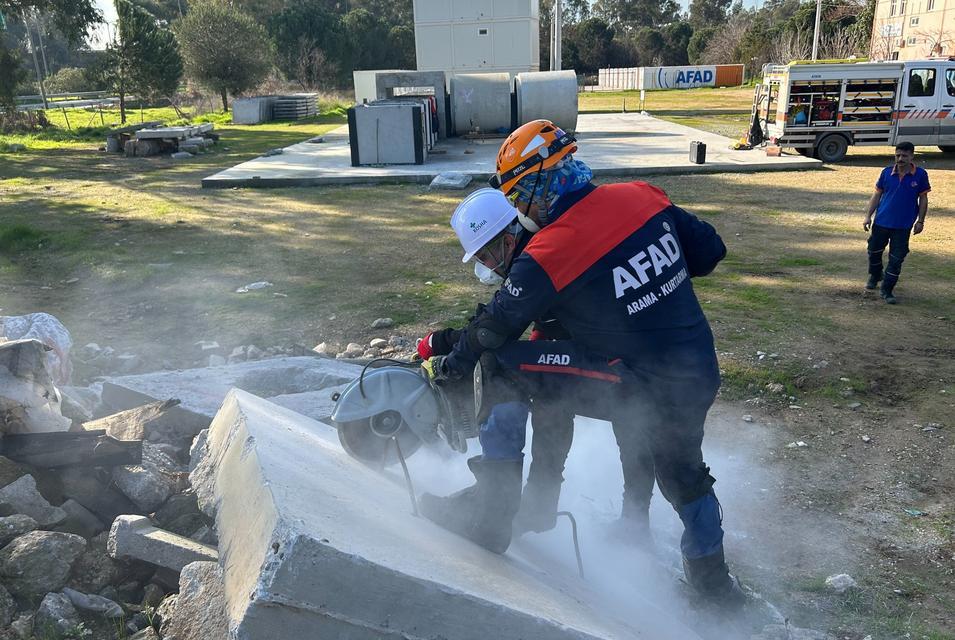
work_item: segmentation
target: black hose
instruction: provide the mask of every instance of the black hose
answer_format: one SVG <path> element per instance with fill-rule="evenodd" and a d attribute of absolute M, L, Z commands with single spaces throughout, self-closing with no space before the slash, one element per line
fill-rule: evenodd
<path fill-rule="evenodd" d="M 397 453 L 405 478 L 414 516 L 419 517 L 419 512 L 411 478 L 406 463 L 405 459 L 401 450 L 397 435 L 392 438 L 393 439 Z"/>
<path fill-rule="evenodd" d="M 556 516 L 566 516 L 570 521 L 572 528 L 572 533 L 579 576 L 583 581 L 585 578 L 578 536 L 578 530 L 576 521 L 572 513 L 568 511 L 559 511 Z"/>
<path fill-rule="evenodd" d="M 387 362 L 401 366 L 417 366 L 417 363 L 389 358 L 375 358 L 366 363 L 363 367 L 359 377 L 359 390 L 362 398 L 367 398 L 363 388 L 363 378 L 367 369 L 377 362 Z"/>

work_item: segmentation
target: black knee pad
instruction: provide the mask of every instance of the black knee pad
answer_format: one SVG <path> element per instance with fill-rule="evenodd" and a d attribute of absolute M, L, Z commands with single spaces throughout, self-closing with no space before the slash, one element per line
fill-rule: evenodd
<path fill-rule="evenodd" d="M 683 469 L 661 469 L 659 464 L 655 469 L 657 480 L 664 497 L 676 508 L 691 503 L 710 492 L 716 480 L 709 472 L 710 468 L 704 463 L 693 470 Z"/>
<path fill-rule="evenodd" d="M 496 405 L 514 401 L 527 402 L 527 397 L 525 393 L 521 392 L 516 383 L 502 369 L 494 353 L 489 351 L 482 354 L 473 371 L 475 413 L 478 424 L 482 424 L 487 417 L 492 407 Z"/>

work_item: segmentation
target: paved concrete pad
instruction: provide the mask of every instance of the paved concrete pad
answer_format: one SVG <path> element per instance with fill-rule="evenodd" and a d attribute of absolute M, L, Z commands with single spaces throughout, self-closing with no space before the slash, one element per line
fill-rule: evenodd
<path fill-rule="evenodd" d="M 176 371 L 167 371 L 107 379 L 112 388 L 108 394 L 104 384 L 104 399 L 119 397 L 121 390 L 128 390 L 134 407 L 156 399 L 178 398 L 182 403 L 170 411 L 185 410 L 210 419 L 216 414 L 231 387 L 239 388 L 264 398 L 283 396 L 278 403 L 304 412 L 317 419 L 324 419 L 330 414 L 332 404 L 330 398 L 336 387 L 357 378 L 361 370 L 360 366 L 327 358 L 311 356 L 300 356 L 260 360 L 222 366 Z M 299 400 L 292 396 L 308 393 Z"/>
<path fill-rule="evenodd" d="M 806 169 L 822 167 L 821 161 L 796 155 L 767 157 L 764 150 L 734 151 L 729 148 L 734 141 L 721 136 L 636 113 L 584 114 L 579 115 L 577 136 L 580 142 L 580 151 L 575 155 L 594 169 L 596 176 L 640 176 L 671 173 L 702 173 Z M 365 183 L 390 183 L 401 182 L 428 183 L 440 173 L 452 170 L 465 173 L 484 181 L 494 170 L 496 152 L 503 138 L 477 142 L 456 138 L 441 140 L 424 165 L 404 165 L 351 167 L 347 125 L 326 134 L 323 144 L 304 142 L 286 147 L 281 155 L 256 158 L 203 179 L 202 187 L 221 188 L 236 186 L 273 187 Z M 695 140 L 707 143 L 707 162 L 703 166 L 689 162 L 689 144 Z"/>
<path fill-rule="evenodd" d="M 107 549 L 110 556 L 120 559 L 133 558 L 179 572 L 189 563 L 201 561 L 218 561 L 218 554 L 215 548 L 202 544 L 180 535 L 154 527 L 148 518 L 136 515 L 121 515 L 113 522 L 109 535 Z"/>
<path fill-rule="evenodd" d="M 634 602 L 642 628 L 634 628 L 615 622 L 585 585 L 550 576 L 509 556 L 497 556 L 422 519 L 411 516 L 406 490 L 347 456 L 341 449 L 318 435 L 328 427 L 240 390 L 232 390 L 214 420 L 209 433 L 209 455 L 214 462 L 220 561 L 224 571 L 226 610 L 232 636 L 238 640 L 270 637 L 281 628 L 285 637 L 310 638 L 483 640 L 487 638 L 532 639 L 609 639 L 698 640 L 697 635 L 644 602 Z"/>

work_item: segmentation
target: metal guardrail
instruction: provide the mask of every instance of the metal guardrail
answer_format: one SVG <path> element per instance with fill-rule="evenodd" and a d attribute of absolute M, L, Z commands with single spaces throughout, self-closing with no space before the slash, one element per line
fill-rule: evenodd
<path fill-rule="evenodd" d="M 98 98 L 115 97 L 106 91 L 96 91 L 92 92 L 71 92 L 52 94 L 47 94 L 47 100 L 50 101 L 63 98 Z M 22 95 L 14 97 L 16 101 L 35 102 L 42 102 L 43 96 L 39 94 L 33 95 Z"/>

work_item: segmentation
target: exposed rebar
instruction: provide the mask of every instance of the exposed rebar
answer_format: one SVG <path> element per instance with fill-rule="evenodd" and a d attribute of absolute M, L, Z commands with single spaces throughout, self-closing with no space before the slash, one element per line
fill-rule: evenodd
<path fill-rule="evenodd" d="M 566 516 L 571 523 L 573 540 L 576 558 L 579 576 L 583 581 L 585 578 L 578 536 L 578 530 L 576 520 L 571 512 L 567 511 L 559 511 L 556 516 Z"/>

